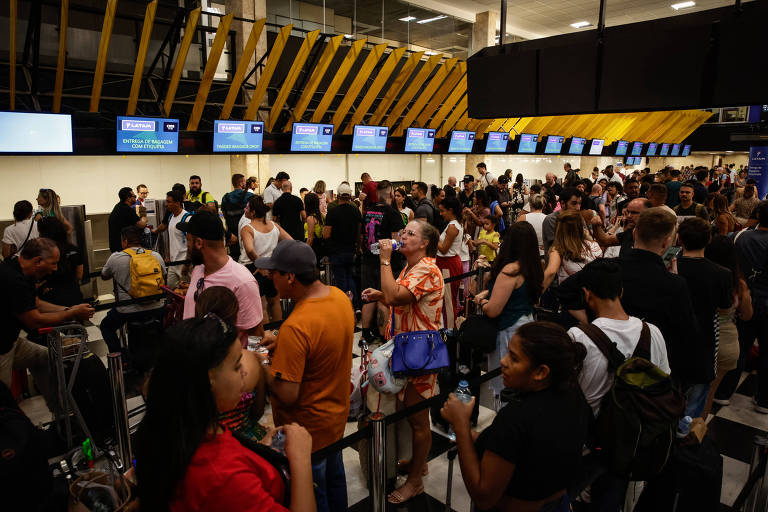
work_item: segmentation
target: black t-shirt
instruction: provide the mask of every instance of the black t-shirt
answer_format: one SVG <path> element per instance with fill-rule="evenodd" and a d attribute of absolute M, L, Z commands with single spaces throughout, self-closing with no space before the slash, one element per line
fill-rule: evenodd
<path fill-rule="evenodd" d="M 591 210 L 598 211 L 598 208 L 594 201 L 590 196 L 586 195 L 585 194 L 582 198 L 581 206 L 581 210 Z"/>
<path fill-rule="evenodd" d="M 628 230 L 623 231 L 617 234 L 616 237 L 620 243 L 620 248 L 619 257 L 622 257 L 626 255 L 628 251 L 634 248 L 634 243 L 633 228 Z"/>
<path fill-rule="evenodd" d="M 698 216 L 704 219 L 704 220 L 708 220 L 708 213 L 705 206 L 694 202 L 689 208 L 685 208 L 681 205 L 676 206 L 674 209 L 675 212 L 678 217 L 691 216 Z"/>
<path fill-rule="evenodd" d="M 551 188 L 555 195 L 559 197 L 562 192 L 563 188 L 560 184 L 556 182 Z"/>
<path fill-rule="evenodd" d="M 393 208 L 390 205 L 379 203 L 367 209 L 363 218 L 363 241 L 362 243 L 365 256 L 373 256 L 370 250 L 370 246 L 374 243 L 382 239 L 390 239 L 393 233 L 398 232 L 405 227 L 403 221 L 402 216 Z"/>
<path fill-rule="evenodd" d="M 78 266 L 83 264 L 83 260 L 82 255 L 77 247 L 68 243 L 59 246 L 60 254 L 60 258 L 57 270 L 44 278 L 42 285 L 38 287 L 38 295 L 41 299 L 54 304 L 64 306 L 73 306 L 82 303 L 83 297 L 80 288 L 80 284 L 76 276 L 76 271 Z"/>
<path fill-rule="evenodd" d="M 360 230 L 362 219 L 360 212 L 356 207 L 349 203 L 342 203 L 333 208 L 329 209 L 325 221 L 325 225 L 332 227 L 331 232 L 329 247 L 330 254 L 350 253 L 354 253 L 355 248 Z"/>
<path fill-rule="evenodd" d="M 712 381 L 715 376 L 716 354 L 715 318 L 719 308 L 726 309 L 733 304 L 733 287 L 732 274 L 730 270 L 704 258 L 679 257 L 677 261 L 678 274 L 686 279 L 699 331 L 699 338 L 695 350 L 687 355 L 691 363 L 693 372 L 687 379 L 692 383 L 702 383 Z"/>
<path fill-rule="evenodd" d="M 303 222 L 301 218 L 301 211 L 305 210 L 301 198 L 295 196 L 288 192 L 284 192 L 275 202 L 272 210 L 273 216 L 277 217 L 280 225 L 294 240 L 304 241 L 304 229 Z"/>
<path fill-rule="evenodd" d="M 467 196 L 465 191 L 461 190 L 458 195 L 459 200 L 462 207 L 472 208 L 474 204 L 474 198 L 475 194 L 473 190 L 469 196 Z"/>
<path fill-rule="evenodd" d="M 16 315 L 29 311 L 36 308 L 36 291 L 33 281 L 23 275 L 17 258 L 13 258 L 0 264 L 0 287 L 3 291 L 0 301 L 0 354 L 5 354 L 11 349 L 23 326 Z"/>
<path fill-rule="evenodd" d="M 592 413 L 580 391 L 572 389 L 557 391 L 550 388 L 542 391 L 522 394 L 501 409 L 490 426 L 483 431 L 477 439 L 475 447 L 482 458 L 483 451 L 488 450 L 515 465 L 514 473 L 504 495 L 524 500 L 539 500 L 567 487 L 579 477 L 583 447 L 586 440 Z"/>
<path fill-rule="evenodd" d="M 108 219 L 109 247 L 111 252 L 118 252 L 122 250 L 121 239 L 121 232 L 123 228 L 135 225 L 140 219 L 134 208 L 129 206 L 123 202 L 119 202 L 114 207 Z"/>

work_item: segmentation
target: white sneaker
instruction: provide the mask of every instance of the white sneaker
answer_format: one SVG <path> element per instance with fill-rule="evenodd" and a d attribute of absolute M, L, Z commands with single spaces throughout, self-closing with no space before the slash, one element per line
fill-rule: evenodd
<path fill-rule="evenodd" d="M 721 406 L 726 406 L 730 405 L 730 400 L 728 399 L 720 399 L 714 398 L 712 402 Z"/>

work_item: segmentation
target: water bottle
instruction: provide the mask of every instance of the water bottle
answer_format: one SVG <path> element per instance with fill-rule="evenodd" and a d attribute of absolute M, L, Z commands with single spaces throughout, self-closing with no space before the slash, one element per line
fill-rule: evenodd
<path fill-rule="evenodd" d="M 283 430 L 278 430 L 274 435 L 271 442 L 271 448 L 276 451 L 285 456 L 285 442 L 286 438 Z"/>
<path fill-rule="evenodd" d="M 376 242 L 370 245 L 370 252 L 375 255 L 381 254 L 380 253 L 380 242 Z M 400 242 L 391 239 L 393 251 L 398 251 L 401 245 Z"/>
<path fill-rule="evenodd" d="M 469 388 L 469 383 L 465 380 L 460 380 L 458 386 L 454 392 L 454 394 L 461 402 L 466 403 L 471 402 L 472 398 L 471 392 Z M 456 441 L 456 437 L 452 425 L 449 429 L 448 436 L 450 440 L 454 442 Z"/>
<path fill-rule="evenodd" d="M 268 349 L 266 349 L 261 343 L 263 338 L 259 336 L 248 336 L 248 342 L 247 349 L 250 351 L 261 354 L 265 354 L 268 353 Z"/>
<path fill-rule="evenodd" d="M 678 422 L 677 437 L 680 438 L 685 438 L 689 434 L 692 421 L 692 418 L 689 416 L 685 416 Z"/>

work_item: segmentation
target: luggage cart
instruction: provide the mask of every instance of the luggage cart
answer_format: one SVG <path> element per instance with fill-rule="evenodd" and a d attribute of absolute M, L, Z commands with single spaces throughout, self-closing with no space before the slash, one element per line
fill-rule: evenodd
<path fill-rule="evenodd" d="M 164 293 L 165 291 L 167 297 L 166 306 L 166 313 L 163 322 L 163 328 L 167 328 L 183 320 L 184 306 L 185 297 L 177 293 L 168 287 L 163 285 L 159 287 Z"/>
<path fill-rule="evenodd" d="M 85 355 L 90 354 L 87 344 L 88 338 L 87 330 L 82 324 L 72 323 L 38 329 L 38 333 L 46 335 L 48 343 L 49 365 L 49 370 L 52 376 L 56 390 L 56 394 L 54 406 L 54 419 L 59 434 L 66 441 L 68 449 L 72 449 L 74 445 L 74 438 L 72 430 L 72 416 L 76 420 L 83 433 L 89 438 L 93 439 L 89 429 L 77 405 L 72 392 L 80 363 Z M 72 370 L 68 380 L 65 371 L 65 362 L 72 362 Z M 100 452 L 94 445 L 94 456 L 98 456 Z"/>

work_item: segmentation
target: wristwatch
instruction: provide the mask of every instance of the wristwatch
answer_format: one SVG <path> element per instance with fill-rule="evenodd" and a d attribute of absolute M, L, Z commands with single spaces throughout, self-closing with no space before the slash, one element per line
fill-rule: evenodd
<path fill-rule="evenodd" d="M 380 262 L 381 264 L 386 266 L 390 266 L 390 261 L 388 260 L 381 260 Z"/>

